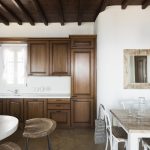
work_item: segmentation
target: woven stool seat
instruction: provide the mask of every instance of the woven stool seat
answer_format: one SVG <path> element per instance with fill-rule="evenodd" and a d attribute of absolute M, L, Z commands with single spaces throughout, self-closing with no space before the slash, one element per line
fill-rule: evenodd
<path fill-rule="evenodd" d="M 150 146 L 150 139 L 148 138 L 143 138 L 142 140 L 148 145 Z"/>
<path fill-rule="evenodd" d="M 32 119 L 26 120 L 25 128 L 23 134 L 24 137 L 29 138 L 38 138 L 43 137 L 48 135 L 54 131 L 56 127 L 56 122 L 53 120 L 46 118 L 36 118 Z"/>
<path fill-rule="evenodd" d="M 26 120 L 25 126 L 24 130 L 23 135 L 26 139 L 26 143 L 25 148 L 27 150 L 29 149 L 29 139 L 32 138 L 40 138 L 46 136 L 47 136 L 48 146 L 48 150 L 52 150 L 50 139 L 49 135 L 55 130 L 56 126 L 56 122 L 54 120 L 46 118 L 34 118 L 32 119 Z"/>
<path fill-rule="evenodd" d="M 12 142 L 8 142 L 6 143 L 5 143 L 1 145 L 0 146 L 0 150 L 21 150 L 21 148 L 16 144 Z"/>
<path fill-rule="evenodd" d="M 112 128 L 112 132 L 115 137 L 121 140 L 122 138 L 123 140 L 127 139 L 127 134 L 122 127 L 114 126 Z"/>

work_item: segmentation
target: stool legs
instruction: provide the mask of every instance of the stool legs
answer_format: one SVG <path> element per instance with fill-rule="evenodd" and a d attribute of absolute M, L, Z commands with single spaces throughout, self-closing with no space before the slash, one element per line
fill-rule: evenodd
<path fill-rule="evenodd" d="M 51 145 L 50 138 L 48 134 L 47 136 L 48 146 L 48 150 L 52 150 Z"/>
<path fill-rule="evenodd" d="M 25 149 L 26 150 L 28 150 L 29 143 L 29 139 L 27 138 L 26 137 Z"/>

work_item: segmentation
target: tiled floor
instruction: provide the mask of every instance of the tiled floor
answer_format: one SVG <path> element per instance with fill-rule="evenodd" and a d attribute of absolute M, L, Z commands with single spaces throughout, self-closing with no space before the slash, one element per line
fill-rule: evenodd
<path fill-rule="evenodd" d="M 53 146 L 53 150 L 102 150 L 106 149 L 103 147 L 106 145 L 98 145 L 94 144 L 94 130 L 92 129 L 56 129 L 51 136 L 52 146 Z M 45 138 L 35 139 L 30 140 L 30 150 L 47 150 L 47 141 L 46 136 Z M 24 144 L 25 140 L 22 136 L 22 130 L 18 130 L 17 132 L 3 141 L 0 143 L 2 143 L 6 141 L 11 141 L 16 143 L 24 150 Z M 119 146 L 119 150 L 123 150 L 123 146 Z"/>

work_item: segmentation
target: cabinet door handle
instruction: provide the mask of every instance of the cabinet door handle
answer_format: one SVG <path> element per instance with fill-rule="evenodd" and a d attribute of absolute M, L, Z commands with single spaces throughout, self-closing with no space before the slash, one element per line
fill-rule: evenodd
<path fill-rule="evenodd" d="M 56 113 L 58 112 L 62 112 L 60 111 L 56 111 Z"/>
<path fill-rule="evenodd" d="M 71 96 L 74 97 L 78 97 L 76 96 Z"/>
<path fill-rule="evenodd" d="M 73 99 L 71 100 L 77 102 L 79 100 Z"/>

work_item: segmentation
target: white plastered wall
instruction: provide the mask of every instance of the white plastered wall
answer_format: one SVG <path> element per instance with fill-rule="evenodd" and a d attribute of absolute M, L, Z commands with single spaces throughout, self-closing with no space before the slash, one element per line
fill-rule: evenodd
<path fill-rule="evenodd" d="M 80 25 L 79 27 L 77 23 L 67 23 L 63 26 L 62 27 L 60 23 L 52 23 L 47 26 L 44 25 L 44 23 L 38 23 L 34 26 L 33 26 L 28 23 L 23 23 L 23 25 L 19 25 L 16 23 L 12 23 L 8 26 L 4 25 L 5 24 L 0 23 L 0 37 L 69 37 L 67 36 L 74 34 L 72 35 L 81 34 L 93 34 L 94 30 L 94 23 L 82 23 L 81 27 Z"/>
<path fill-rule="evenodd" d="M 107 7 L 105 11 L 99 14 L 95 24 L 95 28 L 94 32 L 97 33 L 97 98 L 98 104 L 101 103 L 105 104 L 108 108 L 115 108 L 120 106 L 119 101 L 125 99 L 136 99 L 140 96 L 144 96 L 148 100 L 150 100 L 150 89 L 123 89 L 123 49 L 145 49 L 143 48 L 150 49 L 150 19 L 148 19 L 150 16 L 150 6 L 146 9 L 142 10 L 140 6 L 128 6 L 126 10 L 122 10 L 120 6 L 113 6 L 111 7 Z"/>

